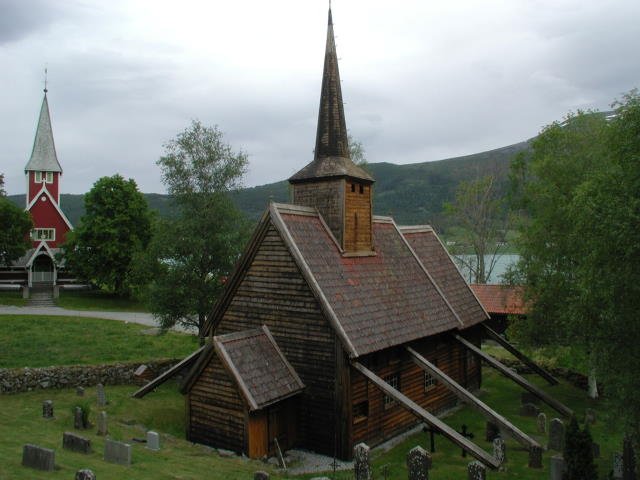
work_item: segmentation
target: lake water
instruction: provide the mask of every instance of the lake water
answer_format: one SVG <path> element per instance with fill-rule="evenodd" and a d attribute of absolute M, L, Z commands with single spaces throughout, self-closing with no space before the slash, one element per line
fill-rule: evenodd
<path fill-rule="evenodd" d="M 518 261 L 520 255 L 514 254 L 504 254 L 499 257 L 493 270 L 490 277 L 487 279 L 487 283 L 503 283 L 502 275 L 506 272 L 507 268 Z M 468 268 L 467 269 L 457 257 L 462 257 L 466 259 L 474 257 L 470 255 L 453 256 L 453 257 L 461 272 L 465 278 L 470 284 L 474 280 Z M 490 260 L 490 256 L 485 256 L 485 264 L 488 264 Z"/>

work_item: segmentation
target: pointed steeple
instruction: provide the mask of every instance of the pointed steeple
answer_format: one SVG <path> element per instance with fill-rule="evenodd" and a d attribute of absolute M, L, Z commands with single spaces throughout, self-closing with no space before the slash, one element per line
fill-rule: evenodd
<path fill-rule="evenodd" d="M 331 9 L 329 9 L 328 18 L 328 27 L 318 120 L 314 160 L 289 179 L 292 183 L 322 178 L 346 176 L 372 182 L 372 177 L 365 171 L 351 161 L 348 142 L 348 138 L 341 90 L 341 86 L 335 42 Z"/>
<path fill-rule="evenodd" d="M 25 172 L 30 171 L 36 171 L 63 172 L 57 158 L 51 124 L 47 96 L 47 90 L 45 86 L 43 99 L 33 147 L 30 159 L 25 167 Z"/>

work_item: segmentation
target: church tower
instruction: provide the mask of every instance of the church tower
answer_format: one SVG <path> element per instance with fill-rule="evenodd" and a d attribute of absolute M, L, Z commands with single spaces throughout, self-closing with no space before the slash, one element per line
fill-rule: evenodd
<path fill-rule="evenodd" d="M 289 179 L 292 189 L 292 203 L 299 205 L 317 208 L 343 250 L 343 255 L 373 255 L 372 220 L 372 189 L 374 180 L 367 172 L 353 162 L 350 156 L 335 43 L 331 10 L 329 10 L 328 27 L 314 158 L 311 162 Z"/>
<path fill-rule="evenodd" d="M 47 250 L 57 248 L 64 242 L 67 232 L 73 228 L 60 208 L 60 181 L 62 173 L 62 169 L 58 161 L 54 142 L 47 96 L 47 89 L 45 88 L 32 151 L 30 158 L 24 169 L 27 183 L 26 202 L 26 209 L 32 216 L 34 227 L 31 236 L 33 247 L 39 250 L 46 244 Z"/>

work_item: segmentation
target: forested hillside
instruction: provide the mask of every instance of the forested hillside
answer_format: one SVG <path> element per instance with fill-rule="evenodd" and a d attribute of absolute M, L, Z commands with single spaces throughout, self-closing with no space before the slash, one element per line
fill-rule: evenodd
<path fill-rule="evenodd" d="M 447 225 L 443 213 L 443 204 L 453 199 L 456 187 L 461 181 L 468 180 L 490 173 L 496 175 L 502 188 L 505 189 L 510 160 L 515 154 L 528 148 L 528 141 L 477 154 L 424 163 L 400 165 L 388 163 L 372 163 L 367 166 L 376 181 L 374 188 L 374 213 L 381 215 L 392 215 L 398 224 L 433 224 L 443 231 Z M 284 181 L 240 190 L 232 195 L 240 209 L 253 219 L 257 219 L 264 210 L 269 201 L 285 202 L 289 200 L 288 182 Z M 77 224 L 84 211 L 83 195 L 61 194 L 61 207 L 72 223 Z M 157 194 L 145 194 L 151 209 L 164 216 L 170 214 L 170 199 L 167 195 Z M 24 206 L 24 195 L 12 195 L 10 199 L 20 206 Z"/>

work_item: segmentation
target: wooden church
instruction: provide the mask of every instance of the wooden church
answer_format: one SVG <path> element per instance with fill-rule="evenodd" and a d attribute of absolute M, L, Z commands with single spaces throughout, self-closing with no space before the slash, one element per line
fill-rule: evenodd
<path fill-rule="evenodd" d="M 480 342 L 485 330 L 483 324 L 489 317 L 457 269 L 434 230 L 427 226 L 398 226 L 392 218 L 372 215 L 374 178 L 350 159 L 331 12 L 329 19 L 314 159 L 291 178 L 292 204 L 271 203 L 261 219 L 222 296 L 208 319 L 209 343 L 175 367 L 133 394 L 140 398 L 179 369 L 192 365 L 181 389 L 186 397 L 187 437 L 190 441 L 238 451 L 256 459 L 295 446 L 346 459 L 350 458 L 356 443 L 375 445 L 423 421 L 491 467 L 497 467 L 496 460 L 434 415 L 466 398 L 486 415 L 529 447 L 541 446 L 471 394 L 481 385 Z"/>
<path fill-rule="evenodd" d="M 55 256 L 60 252 L 60 246 L 64 243 L 67 234 L 73 227 L 60 207 L 60 184 L 63 171 L 57 157 L 51 122 L 46 88 L 45 88 L 32 151 L 30 158 L 24 169 L 26 180 L 26 210 L 30 213 L 34 227 L 31 232 L 32 248 L 26 254 L 0 273 L 3 282 L 16 282 L 30 287 L 39 286 L 54 286 L 64 279 L 60 276 L 62 266 Z"/>

